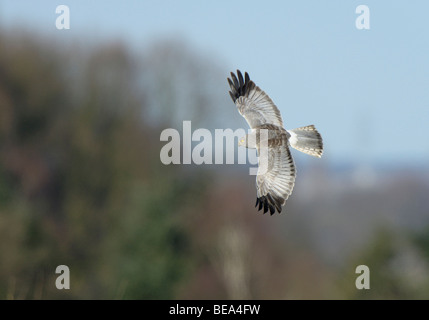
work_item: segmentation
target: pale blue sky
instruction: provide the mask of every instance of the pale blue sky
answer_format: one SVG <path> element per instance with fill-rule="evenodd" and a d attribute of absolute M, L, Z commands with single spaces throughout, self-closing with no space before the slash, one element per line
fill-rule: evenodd
<path fill-rule="evenodd" d="M 315 123 L 324 136 L 327 157 L 343 161 L 360 159 L 373 163 L 419 165 L 429 161 L 429 2 L 421 1 L 339 1 L 248 1 L 83 1 L 69 0 L 47 1 L 1 0 L 0 5 L 0 27 L 12 30 L 18 26 L 45 34 L 63 32 L 64 40 L 80 38 L 107 39 L 120 38 L 134 47 L 140 48 L 160 37 L 176 37 L 185 40 L 197 50 L 208 53 L 228 70 L 240 69 L 248 71 L 257 84 L 267 92 L 280 108 L 287 128 Z M 55 27 L 55 7 L 61 4 L 69 5 L 71 17 L 71 30 L 58 32 Z M 355 28 L 356 6 L 366 4 L 370 10 L 370 30 L 359 30 Z"/>

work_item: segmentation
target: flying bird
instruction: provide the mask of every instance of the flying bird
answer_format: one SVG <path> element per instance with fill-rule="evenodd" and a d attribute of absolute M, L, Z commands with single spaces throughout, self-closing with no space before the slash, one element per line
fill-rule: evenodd
<path fill-rule="evenodd" d="M 259 206 L 258 210 L 264 209 L 264 214 L 269 211 L 272 216 L 276 211 L 281 212 L 284 204 L 292 192 L 295 182 L 296 170 L 289 146 L 300 151 L 315 157 L 321 157 L 323 152 L 323 141 L 321 136 L 314 125 L 310 125 L 290 130 L 285 130 L 280 112 L 269 96 L 254 83 L 246 72 L 244 78 L 241 72 L 237 69 L 237 76 L 231 72 L 231 78 L 227 79 L 231 89 L 229 93 L 239 112 L 245 119 L 251 128 L 251 132 L 239 140 L 239 145 L 248 148 L 257 149 L 258 157 L 258 168 L 256 179 L 257 198 L 255 207 Z"/>

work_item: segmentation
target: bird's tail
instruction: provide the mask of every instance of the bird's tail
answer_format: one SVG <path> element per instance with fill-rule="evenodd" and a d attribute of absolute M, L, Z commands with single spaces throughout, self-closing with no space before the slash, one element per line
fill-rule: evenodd
<path fill-rule="evenodd" d="M 300 151 L 313 156 L 317 157 L 321 157 L 323 153 L 323 142 L 322 138 L 320 134 L 312 124 L 308 126 L 302 127 L 290 130 L 287 130 L 291 136 L 289 140 L 292 147 Z"/>

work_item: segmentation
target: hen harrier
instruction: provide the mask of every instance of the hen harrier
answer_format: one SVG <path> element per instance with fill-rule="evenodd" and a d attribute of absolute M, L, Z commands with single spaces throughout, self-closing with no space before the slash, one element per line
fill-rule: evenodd
<path fill-rule="evenodd" d="M 280 213 L 284 204 L 292 192 L 295 183 L 296 169 L 289 149 L 289 145 L 302 152 L 320 158 L 323 152 L 323 144 L 322 137 L 313 125 L 290 130 L 284 129 L 280 112 L 268 95 L 251 81 L 246 71 L 244 79 L 242 73 L 237 69 L 237 76 L 231 72 L 231 79 L 227 79 L 231 89 L 230 95 L 238 110 L 248 123 L 252 132 L 240 139 L 239 145 L 249 148 L 256 148 L 258 153 L 258 170 L 256 180 L 257 198 L 255 207 L 259 205 L 258 210 L 264 209 L 264 214 L 269 210 L 272 216 L 276 210 Z M 266 160 L 265 170 L 261 170 L 261 165 Z M 262 141 L 263 133 L 264 129 L 266 139 Z M 267 150 L 263 150 L 264 145 Z"/>

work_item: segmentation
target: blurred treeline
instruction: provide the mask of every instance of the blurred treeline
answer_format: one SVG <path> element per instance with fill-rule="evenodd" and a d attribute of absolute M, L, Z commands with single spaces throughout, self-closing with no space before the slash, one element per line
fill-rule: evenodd
<path fill-rule="evenodd" d="M 340 216 L 354 203 L 352 194 L 342 205 L 336 198 L 307 207 L 297 199 L 288 201 L 288 213 L 280 216 L 264 216 L 254 210 L 254 178 L 235 166 L 163 166 L 159 159 L 161 131 L 167 127 L 180 128 L 181 120 L 192 120 L 194 128 L 223 123 L 236 112 L 228 97 L 224 71 L 209 59 L 174 41 L 154 44 L 138 55 L 119 42 L 89 46 L 80 43 L 66 48 L 52 40 L 26 33 L 16 35 L 2 33 L 0 37 L 0 299 L 222 299 L 233 298 L 279 299 L 292 298 L 429 298 L 429 236 L 424 229 L 402 231 L 396 227 L 373 231 L 365 244 L 341 256 L 345 259 L 342 263 L 331 263 L 319 250 L 311 228 L 324 232 L 323 211 L 336 210 Z M 371 290 L 356 291 L 354 269 L 358 264 L 367 264 L 371 271 Z M 71 290 L 56 290 L 55 267 L 67 264 L 71 273 Z M 421 204 L 426 205 L 424 194 L 429 188 L 418 184 Z M 329 168 L 321 164 L 313 178 L 326 175 Z M 304 212 L 313 212 L 318 218 L 314 220 Z M 348 231 L 340 230 L 337 241 L 343 241 L 340 235 Z M 417 210 L 429 213 L 427 205 Z M 362 193 L 356 201 L 367 201 Z"/>

